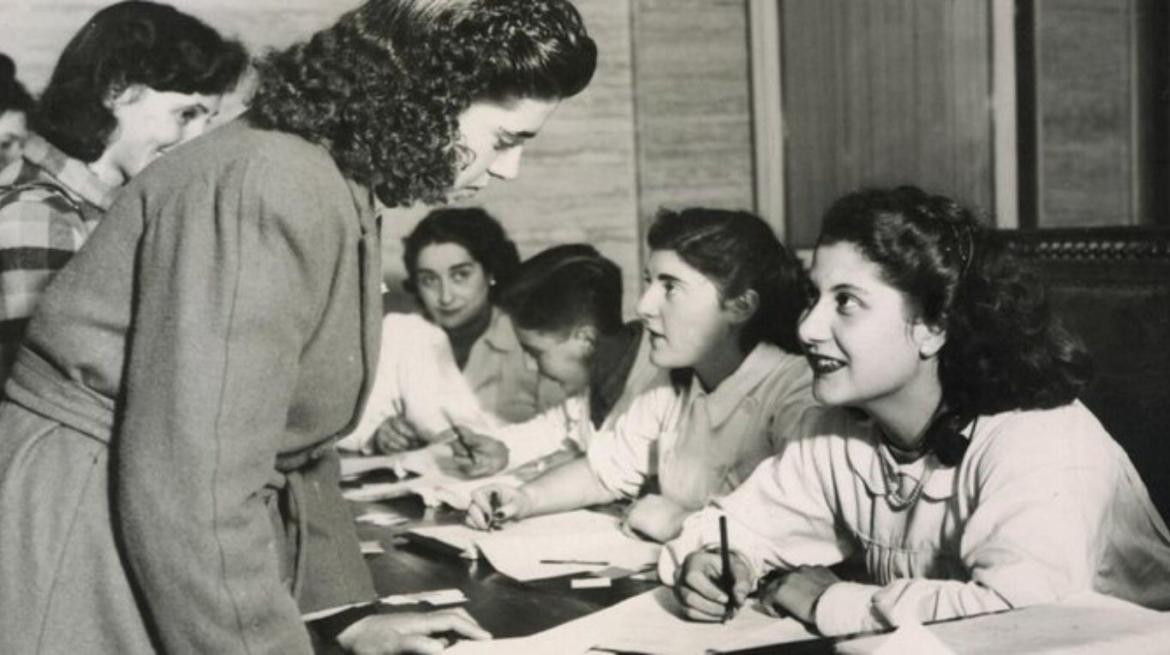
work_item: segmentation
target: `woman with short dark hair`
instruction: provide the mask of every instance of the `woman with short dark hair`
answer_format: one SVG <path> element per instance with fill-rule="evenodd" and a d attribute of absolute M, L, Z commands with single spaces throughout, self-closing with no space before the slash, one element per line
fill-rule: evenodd
<path fill-rule="evenodd" d="M 201 133 L 218 108 L 222 94 L 231 90 L 247 61 L 242 45 L 224 38 L 200 20 L 164 4 L 135 0 L 113 4 L 97 12 L 66 45 L 31 117 L 31 129 L 12 185 L 0 198 L 0 304 L 0 384 L 6 379 L 27 323 L 48 283 L 88 238 L 111 203 L 116 191 L 158 156 Z"/>
<path fill-rule="evenodd" d="M 356 653 L 437 652 L 443 645 L 432 633 L 486 636 L 472 621 L 455 613 L 372 615 L 379 607 L 349 513 L 341 497 L 333 438 L 353 426 L 372 382 L 379 348 L 382 273 L 374 194 L 390 204 L 437 198 L 515 174 L 523 141 L 537 133 L 564 95 L 584 87 L 597 54 L 576 11 L 566 0 L 370 0 L 309 40 L 266 58 L 252 112 L 183 147 L 182 156 L 165 157 L 131 180 L 80 253 L 58 274 L 30 324 L 0 409 L 0 652 L 308 653 L 328 641 Z M 576 63 L 571 86 L 534 84 L 544 73 L 516 66 L 534 53 L 564 56 Z M 304 617 L 353 606 L 307 625 Z"/>

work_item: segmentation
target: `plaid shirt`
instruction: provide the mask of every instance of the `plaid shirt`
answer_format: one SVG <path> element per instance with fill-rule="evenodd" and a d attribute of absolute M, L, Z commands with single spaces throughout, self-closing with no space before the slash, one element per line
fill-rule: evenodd
<path fill-rule="evenodd" d="M 41 295 L 54 275 L 82 245 L 110 204 L 116 190 L 99 180 L 83 162 L 69 157 L 38 136 L 30 134 L 17 170 L 4 169 L 12 184 L 0 188 L 0 383 L 6 378 L 28 321 Z"/>

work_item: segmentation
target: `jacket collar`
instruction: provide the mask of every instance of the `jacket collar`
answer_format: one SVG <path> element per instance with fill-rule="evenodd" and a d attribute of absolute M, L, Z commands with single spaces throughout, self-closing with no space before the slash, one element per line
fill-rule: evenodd
<path fill-rule="evenodd" d="M 853 474 L 862 480 L 871 495 L 884 497 L 896 491 L 890 487 L 883 472 L 883 464 L 881 458 L 891 456 L 886 446 L 881 442 L 880 431 L 871 418 L 861 420 L 859 432 L 847 439 L 846 448 L 847 461 Z M 928 453 L 926 464 L 929 473 L 921 491 L 921 495 L 936 501 L 952 497 L 956 493 L 955 480 L 959 467 L 944 467 L 933 453 Z M 970 430 L 970 424 L 963 429 Z"/>
<path fill-rule="evenodd" d="M 692 399 L 705 394 L 707 398 L 707 409 L 712 429 L 723 425 L 740 404 L 758 402 L 751 395 L 770 373 L 783 364 L 786 355 L 777 346 L 762 342 L 757 344 L 735 371 L 712 391 L 708 393 L 704 391 L 697 375 L 690 375 L 690 392 Z"/>

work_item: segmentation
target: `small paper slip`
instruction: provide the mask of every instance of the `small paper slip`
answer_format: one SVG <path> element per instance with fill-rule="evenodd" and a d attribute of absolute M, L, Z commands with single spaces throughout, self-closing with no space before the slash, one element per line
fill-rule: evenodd
<path fill-rule="evenodd" d="M 1036 654 L 1089 655 L 1099 653 L 1151 654 L 1168 652 L 1170 641 L 1170 615 L 1145 608 L 1119 599 L 1092 593 L 1085 593 L 1059 602 L 926 625 L 922 627 L 936 641 L 955 652 L 977 655 L 1029 655 Z M 838 652 L 852 654 L 871 654 L 891 651 L 902 638 L 900 628 L 892 634 L 858 638 L 835 645 Z"/>
<path fill-rule="evenodd" d="M 384 456 L 344 456 L 340 458 L 340 479 L 345 480 L 351 480 L 371 471 L 382 470 L 388 470 L 394 472 L 400 477 L 405 477 L 406 472 L 401 463 L 402 455 L 386 455 Z"/>
<path fill-rule="evenodd" d="M 360 550 L 363 555 L 374 554 L 383 554 L 385 551 L 379 541 L 360 541 Z"/>
<path fill-rule="evenodd" d="M 409 518 L 395 513 L 382 511 L 369 511 L 356 517 L 356 521 L 382 527 L 388 527 L 406 522 L 410 520 Z"/>
<path fill-rule="evenodd" d="M 570 582 L 570 588 L 575 589 L 607 588 L 612 586 L 612 582 L 609 578 L 601 577 L 573 578 Z"/>
<path fill-rule="evenodd" d="M 444 589 L 439 590 L 406 594 L 397 594 L 384 597 L 379 600 L 383 604 L 393 606 L 399 606 L 421 604 L 427 604 L 437 607 L 453 605 L 464 603 L 468 600 L 464 593 L 458 589 Z"/>

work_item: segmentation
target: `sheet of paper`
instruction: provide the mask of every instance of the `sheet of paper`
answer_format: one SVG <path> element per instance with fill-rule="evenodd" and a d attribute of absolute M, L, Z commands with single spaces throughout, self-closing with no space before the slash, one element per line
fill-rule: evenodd
<path fill-rule="evenodd" d="M 476 543 L 486 559 L 499 571 L 520 582 L 583 572 L 598 572 L 614 566 L 635 570 L 642 569 L 656 562 L 661 548 L 659 544 L 628 537 L 621 532 L 616 517 L 606 517 L 613 519 L 608 525 L 592 528 L 587 531 L 566 530 L 551 534 L 536 535 L 496 532 L 479 539 Z"/>
<path fill-rule="evenodd" d="M 362 457 L 347 457 L 342 459 L 342 479 L 350 480 L 370 471 L 385 469 L 391 470 L 402 476 L 409 473 L 417 476 L 407 480 L 366 484 L 354 489 L 343 489 L 343 497 L 351 501 L 370 502 L 415 494 L 420 495 L 427 506 L 434 506 L 445 503 L 457 509 L 466 510 L 470 504 L 471 493 L 481 486 L 496 483 L 518 486 L 522 483 L 519 478 L 507 473 L 487 478 L 469 479 L 464 476 L 456 464 L 448 443 L 439 443 L 421 449 L 388 456 Z"/>
<path fill-rule="evenodd" d="M 343 481 L 355 478 L 367 472 L 384 469 L 400 473 L 405 470 L 402 466 L 402 455 L 394 455 L 372 456 L 340 456 L 340 476 Z"/>
<path fill-rule="evenodd" d="M 481 540 L 501 536 L 515 537 L 521 540 L 549 535 L 568 534 L 580 534 L 604 531 L 616 525 L 617 518 L 585 509 L 568 512 L 535 517 L 516 522 L 508 522 L 495 531 L 487 532 L 470 528 L 464 525 L 449 525 L 422 527 L 409 530 L 408 534 L 420 536 L 441 543 L 469 558 L 478 557 L 477 545 Z"/>
<path fill-rule="evenodd" d="M 742 609 L 734 619 L 724 624 L 695 622 L 685 619 L 670 588 L 660 587 L 605 609 L 527 638 L 463 644 L 456 644 L 456 648 L 447 651 L 464 655 L 504 653 L 545 653 L 563 655 L 578 655 L 595 648 L 607 651 L 623 651 L 657 654 L 698 655 L 815 638 L 800 622 L 790 618 L 781 619 L 768 616 L 750 607 Z"/>
<path fill-rule="evenodd" d="M 981 655 L 1069 654 L 1084 655 L 1105 652 L 1130 653 L 1165 653 L 1170 642 L 1170 613 L 1161 613 L 1117 599 L 1096 594 L 1085 594 L 1060 602 L 924 626 L 931 634 L 948 647 L 964 654 Z M 879 635 L 847 641 L 837 645 L 838 652 L 854 654 L 876 653 L 893 635 Z"/>

